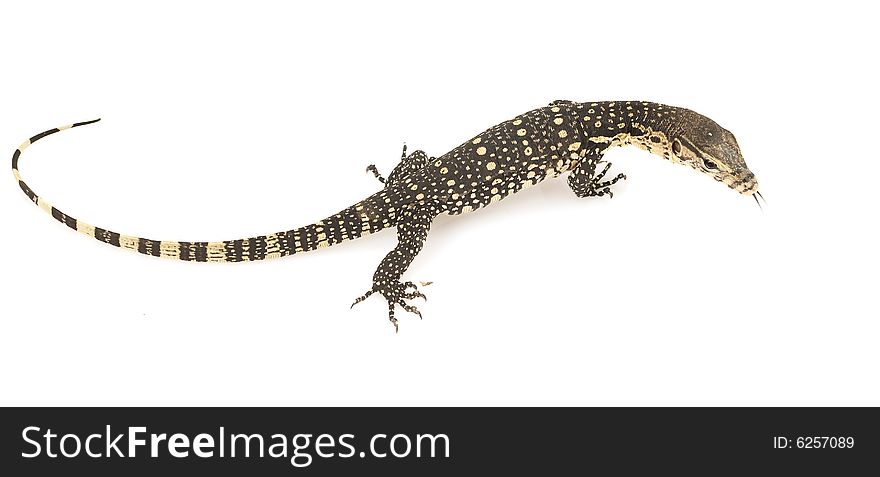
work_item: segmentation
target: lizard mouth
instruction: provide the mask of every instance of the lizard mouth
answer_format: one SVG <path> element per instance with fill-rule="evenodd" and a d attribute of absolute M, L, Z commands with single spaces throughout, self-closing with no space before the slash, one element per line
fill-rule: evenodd
<path fill-rule="evenodd" d="M 738 192 L 744 195 L 750 195 L 754 194 L 758 192 L 758 185 L 756 181 L 752 181 L 752 182 L 742 185 L 736 188 Z"/>
<path fill-rule="evenodd" d="M 758 192 L 758 183 L 753 173 L 748 171 L 729 184 L 731 188 L 744 195 L 752 195 Z"/>

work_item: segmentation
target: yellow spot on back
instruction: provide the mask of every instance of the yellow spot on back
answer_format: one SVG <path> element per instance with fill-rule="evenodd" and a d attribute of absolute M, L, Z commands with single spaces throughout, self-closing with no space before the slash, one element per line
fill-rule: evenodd
<path fill-rule="evenodd" d="M 530 156 L 532 153 L 533 152 L 531 147 L 526 147 L 524 151 L 525 155 Z"/>
<path fill-rule="evenodd" d="M 576 151 L 580 148 L 581 144 L 580 142 L 573 142 L 573 143 L 569 145 L 568 150 L 571 151 Z"/>
<path fill-rule="evenodd" d="M 560 109 L 558 106 L 556 107 L 551 108 L 551 111 L 555 113 L 560 111 Z"/>
<path fill-rule="evenodd" d="M 558 134 L 560 138 L 564 138 L 567 137 L 568 134 L 566 130 L 560 130 L 558 133 Z"/>
<path fill-rule="evenodd" d="M 518 119 L 514 120 L 512 124 L 515 125 L 519 125 L 523 122 L 522 121 L 521 119 Z"/>
<path fill-rule="evenodd" d="M 526 130 L 523 128 L 521 128 L 516 131 L 517 136 L 519 136 L 521 137 L 526 135 Z"/>
<path fill-rule="evenodd" d="M 479 147 L 478 147 L 476 151 L 478 155 L 485 155 L 487 151 L 487 150 L 485 147 L 481 146 Z"/>
<path fill-rule="evenodd" d="M 553 120 L 554 124 L 559 125 L 561 125 L 563 121 L 563 118 L 559 117 L 558 117 Z"/>
<path fill-rule="evenodd" d="M 496 167 L 496 163 L 494 162 L 489 162 L 486 164 L 486 168 L 491 171 L 492 169 L 493 171 Z"/>
<path fill-rule="evenodd" d="M 472 142 L 474 144 L 479 144 L 481 142 L 481 138 L 479 137 L 475 138 Z"/>

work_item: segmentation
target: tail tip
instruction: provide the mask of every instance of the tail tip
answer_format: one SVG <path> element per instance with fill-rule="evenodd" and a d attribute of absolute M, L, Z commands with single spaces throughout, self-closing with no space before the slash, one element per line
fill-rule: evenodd
<path fill-rule="evenodd" d="M 82 122 L 74 123 L 71 127 L 76 127 L 95 123 L 100 121 L 102 119 L 100 118 Z"/>

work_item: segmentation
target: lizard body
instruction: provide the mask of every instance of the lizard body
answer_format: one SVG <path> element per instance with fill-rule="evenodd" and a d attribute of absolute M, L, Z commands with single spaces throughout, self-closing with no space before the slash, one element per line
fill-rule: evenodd
<path fill-rule="evenodd" d="M 99 120 L 77 123 L 43 132 L 25 141 L 12 155 L 13 175 L 26 195 L 43 210 L 72 229 L 106 243 L 152 256 L 198 262 L 237 262 L 275 258 L 305 252 L 365 236 L 390 227 L 397 228 L 398 244 L 381 262 L 373 276 L 373 286 L 352 304 L 357 304 L 378 291 L 388 302 L 389 318 L 396 328 L 395 305 L 420 316 L 419 310 L 405 301 L 424 296 L 412 282 L 401 282 L 402 276 L 422 247 L 434 218 L 441 214 L 457 215 L 479 209 L 542 181 L 568 172 L 567 182 L 578 197 L 612 196 L 611 186 L 626 177 L 622 173 L 605 181 L 610 164 L 601 159 L 608 147 L 634 145 L 669 160 L 691 166 L 743 194 L 758 194 L 757 181 L 746 165 L 733 135 L 710 119 L 684 108 L 642 101 L 611 101 L 584 103 L 560 100 L 517 116 L 488 129 L 436 159 L 419 150 L 407 155 L 405 146 L 401 161 L 385 180 L 373 164 L 368 167 L 384 184 L 384 189 L 351 206 L 320 221 L 299 228 L 242 239 L 213 242 L 162 241 L 125 235 L 85 223 L 64 213 L 36 194 L 21 178 L 17 164 L 22 152 L 31 144 L 44 137 L 69 128 L 91 124 Z"/>

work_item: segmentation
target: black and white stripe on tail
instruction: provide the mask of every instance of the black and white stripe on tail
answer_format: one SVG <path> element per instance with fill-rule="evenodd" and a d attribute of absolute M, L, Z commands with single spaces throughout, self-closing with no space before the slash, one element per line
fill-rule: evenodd
<path fill-rule="evenodd" d="M 23 142 L 14 152 L 12 158 L 12 168 L 13 176 L 27 197 L 54 218 L 72 229 L 108 244 L 152 256 L 199 262 L 234 262 L 270 259 L 318 249 L 370 234 L 389 226 L 390 214 L 376 214 L 385 205 L 388 192 L 384 190 L 324 220 L 299 228 L 255 237 L 217 242 L 196 242 L 162 241 L 130 236 L 88 224 L 64 213 L 34 192 L 22 179 L 19 172 L 18 163 L 22 152 L 33 143 L 45 137 L 63 130 L 90 124 L 100 121 L 96 119 L 51 129 L 38 134 Z"/>

